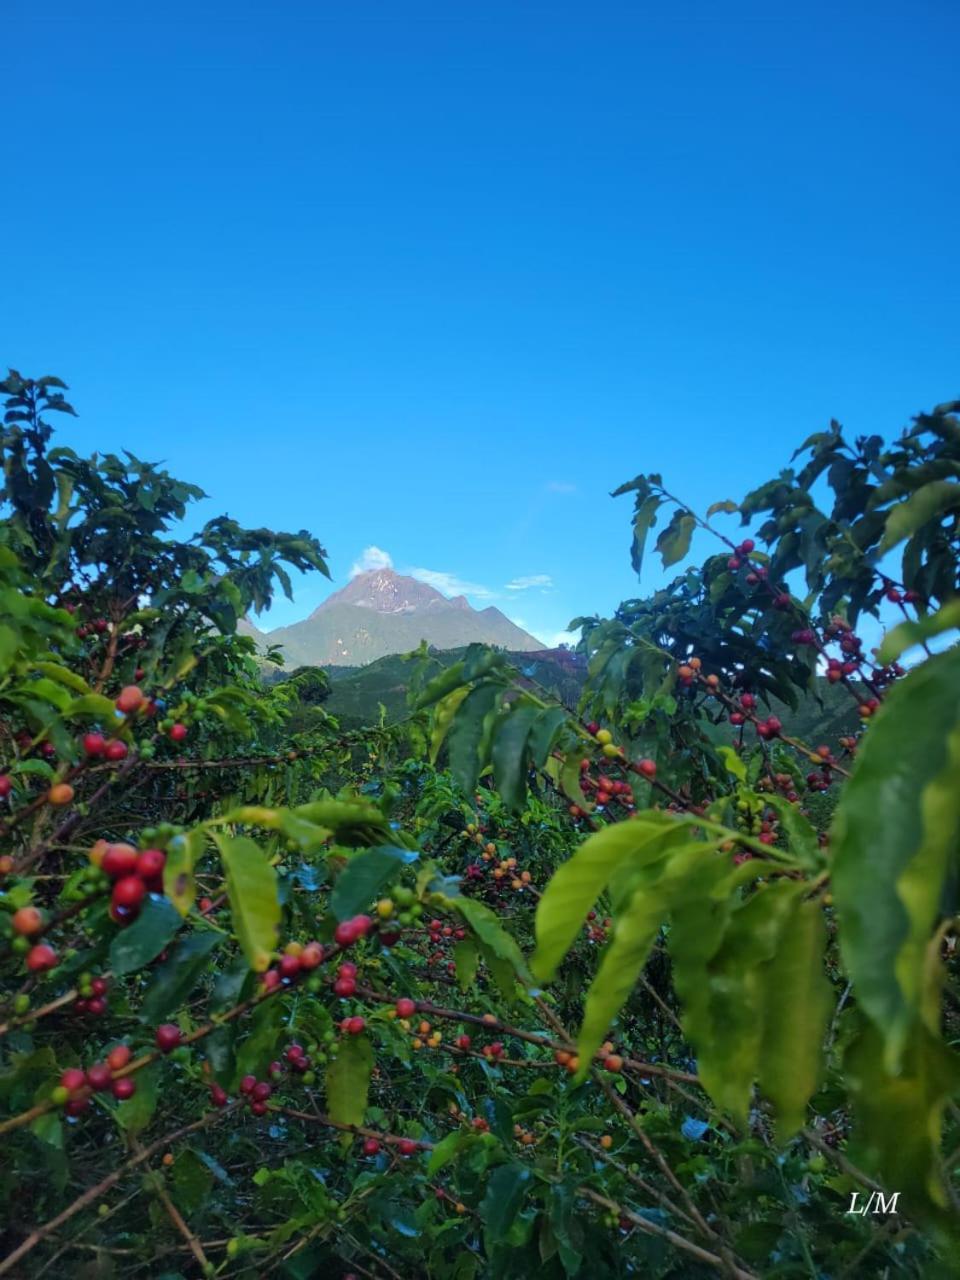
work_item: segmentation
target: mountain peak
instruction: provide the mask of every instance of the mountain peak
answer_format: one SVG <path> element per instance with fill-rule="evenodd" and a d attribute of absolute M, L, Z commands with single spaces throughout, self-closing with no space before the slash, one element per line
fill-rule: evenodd
<path fill-rule="evenodd" d="M 533 652 L 546 648 L 543 644 L 492 607 L 475 611 L 463 595 L 448 598 L 432 586 L 388 568 L 377 568 L 357 574 L 342 588 L 332 594 L 303 621 L 262 634 L 249 627 L 258 642 L 282 644 L 288 666 L 305 665 L 362 666 L 385 655 L 413 651 L 423 641 L 440 650 L 461 648 L 476 641 L 515 651 Z"/>
<path fill-rule="evenodd" d="M 311 616 L 318 616 L 332 607 L 347 605 L 372 609 L 379 613 L 404 613 L 438 604 L 447 605 L 453 603 L 432 587 L 411 577 L 399 574 L 388 568 L 378 568 L 356 574 L 346 586 L 330 595 Z"/>

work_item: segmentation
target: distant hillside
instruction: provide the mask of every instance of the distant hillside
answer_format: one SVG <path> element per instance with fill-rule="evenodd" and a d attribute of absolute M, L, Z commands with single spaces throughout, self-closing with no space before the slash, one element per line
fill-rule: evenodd
<path fill-rule="evenodd" d="M 384 705 L 388 724 L 402 718 L 408 711 L 406 697 L 411 668 L 401 655 L 390 655 L 361 668 L 327 667 L 332 690 L 324 705 L 326 710 L 338 718 L 345 729 L 354 729 L 379 721 L 379 705 Z M 772 708 L 784 723 L 785 732 L 806 742 L 813 748 L 823 742 L 835 747 L 839 736 L 858 733 L 860 722 L 856 704 L 844 689 L 821 679 L 817 687 L 823 705 L 813 696 L 804 698 L 796 712 L 774 701 Z M 585 661 L 571 651 L 557 649 L 535 652 L 510 652 L 505 655 L 525 680 L 546 690 L 571 710 L 576 710 L 586 675 Z M 462 649 L 433 654 L 442 667 L 450 666 L 464 655 Z M 717 730 L 718 740 L 732 740 L 735 732 L 725 721 Z"/>
<path fill-rule="evenodd" d="M 338 667 L 329 668 L 331 692 L 324 705 L 326 710 L 338 718 L 344 728 L 351 729 L 376 722 L 379 718 L 379 705 L 384 704 L 387 722 L 396 721 L 408 712 L 406 697 L 411 667 L 400 655 L 391 655 L 378 660 L 363 668 L 349 669 Z M 585 663 L 567 650 L 544 650 L 534 654 L 527 652 L 508 652 L 506 656 L 520 672 L 521 677 L 546 689 L 572 709 L 576 707 L 585 675 Z M 441 666 L 450 666 L 463 656 L 463 649 L 434 653 Z"/>
<path fill-rule="evenodd" d="M 475 611 L 463 596 L 450 599 L 424 583 L 384 568 L 357 575 L 346 587 L 330 596 L 306 620 L 265 633 L 245 621 L 242 629 L 261 645 L 282 644 L 287 670 L 303 665 L 363 667 L 386 656 L 412 651 L 424 640 L 437 650 L 453 650 L 477 641 L 524 654 L 544 650 L 545 646 L 493 607 Z"/>

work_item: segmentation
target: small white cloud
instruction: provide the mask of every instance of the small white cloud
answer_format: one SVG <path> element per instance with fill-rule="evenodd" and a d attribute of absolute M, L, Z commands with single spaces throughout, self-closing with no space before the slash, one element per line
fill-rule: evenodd
<path fill-rule="evenodd" d="M 572 483 L 561 481 L 551 481 L 546 484 L 546 488 L 548 492 L 560 494 L 571 494 L 577 491 L 577 486 Z"/>
<path fill-rule="evenodd" d="M 510 616 L 509 619 L 515 626 L 525 630 L 527 626 L 526 621 L 522 618 L 514 616 Z"/>
<path fill-rule="evenodd" d="M 351 567 L 350 574 L 351 579 L 361 573 L 379 569 L 393 569 L 393 561 L 389 553 L 372 544 L 365 549 Z"/>
<path fill-rule="evenodd" d="M 557 648 L 562 644 L 571 645 L 575 645 L 579 640 L 581 634 L 577 631 L 559 631 L 550 636 L 544 636 L 544 643 L 550 648 Z"/>
<path fill-rule="evenodd" d="M 467 595 L 483 600 L 497 598 L 497 593 L 482 585 L 463 580 L 453 573 L 422 568 L 412 568 L 407 571 L 410 576 L 431 586 L 443 594 L 449 596 Z"/>
<path fill-rule="evenodd" d="M 552 578 L 546 574 L 535 574 L 516 578 L 506 584 L 506 589 L 512 591 L 524 591 L 535 587 L 548 588 L 553 586 Z"/>

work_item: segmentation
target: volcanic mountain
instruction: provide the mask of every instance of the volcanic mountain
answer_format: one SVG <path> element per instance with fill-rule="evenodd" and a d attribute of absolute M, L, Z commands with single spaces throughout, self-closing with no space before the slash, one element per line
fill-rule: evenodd
<path fill-rule="evenodd" d="M 494 606 L 475 611 L 463 596 L 448 598 L 425 583 L 387 569 L 378 569 L 356 575 L 345 587 L 329 596 L 310 616 L 300 622 L 263 633 L 247 622 L 243 629 L 257 640 L 258 646 L 282 644 L 288 670 L 300 665 L 362 666 L 387 655 L 415 650 L 422 640 L 440 650 L 459 648 L 476 641 L 522 652 L 540 651 L 547 647 L 512 622 Z"/>

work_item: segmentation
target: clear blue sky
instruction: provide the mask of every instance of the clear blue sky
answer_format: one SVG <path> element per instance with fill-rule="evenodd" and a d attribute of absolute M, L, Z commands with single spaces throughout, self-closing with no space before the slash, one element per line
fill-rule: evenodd
<path fill-rule="evenodd" d="M 607 612 L 637 589 L 627 560 L 629 504 L 608 491 L 640 471 L 657 470 L 695 505 L 739 495 L 787 461 L 795 443 L 836 415 L 853 431 L 896 432 L 916 410 L 958 394 L 960 139 L 956 65 L 960 12 L 954 0 L 901 3 L 503 3 L 305 2 L 119 4 L 8 0 L 4 16 L 1 360 L 25 373 L 64 376 L 82 416 L 62 436 L 80 450 L 129 448 L 200 484 L 213 496 L 204 513 L 317 533 L 340 585 L 369 545 L 386 552 L 398 568 L 427 570 L 551 640 L 577 612 Z M 332 587 L 314 579 L 268 625 L 306 614 Z M 552 584 L 509 590 L 507 583 L 544 576 Z"/>

